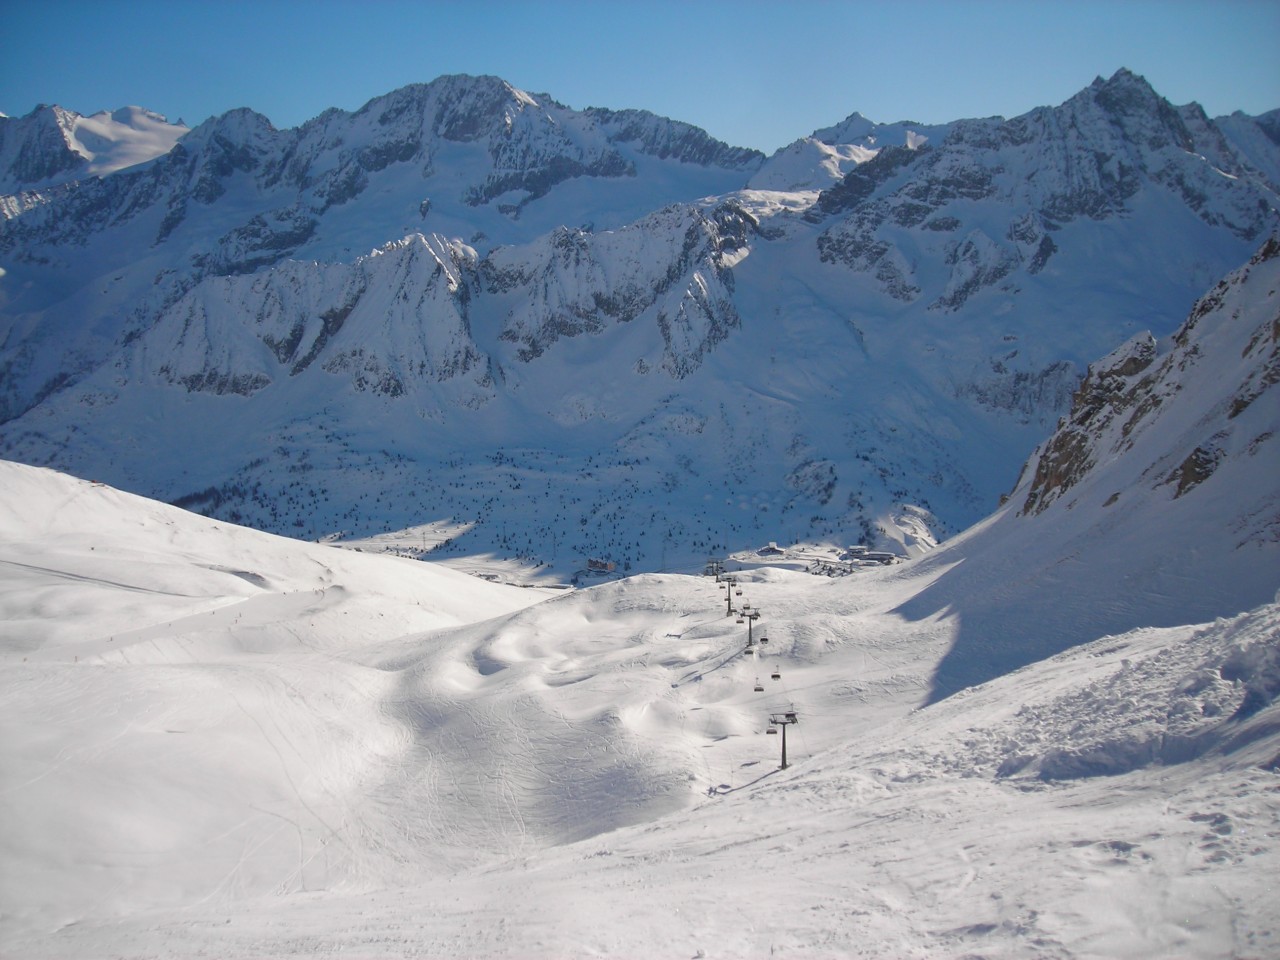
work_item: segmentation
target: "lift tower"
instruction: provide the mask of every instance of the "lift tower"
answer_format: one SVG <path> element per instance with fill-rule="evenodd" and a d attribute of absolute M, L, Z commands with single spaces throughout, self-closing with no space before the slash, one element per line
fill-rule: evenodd
<path fill-rule="evenodd" d="M 787 726 L 799 722 L 795 711 L 788 711 L 783 713 L 771 714 L 769 721 L 770 726 L 767 732 L 773 734 L 777 732 L 777 728 L 781 728 L 781 769 L 787 769 L 788 765 L 787 759 L 786 732 Z"/>

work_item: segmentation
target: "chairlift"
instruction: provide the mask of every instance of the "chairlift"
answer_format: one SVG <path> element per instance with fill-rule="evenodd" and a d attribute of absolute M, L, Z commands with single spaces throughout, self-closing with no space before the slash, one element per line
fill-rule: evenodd
<path fill-rule="evenodd" d="M 766 730 L 766 733 L 772 735 L 777 735 L 777 728 L 773 726 L 769 726 Z"/>
<path fill-rule="evenodd" d="M 764 687 L 757 676 L 754 688 L 754 692 L 764 692 Z"/>
<path fill-rule="evenodd" d="M 742 596 L 743 592 L 740 588 L 735 590 L 735 594 L 738 596 Z"/>
<path fill-rule="evenodd" d="M 740 616 L 736 619 L 736 624 L 742 624 L 746 621 Z"/>
<path fill-rule="evenodd" d="M 775 667 L 770 677 L 774 680 L 780 680 L 780 669 L 777 667 Z"/>
<path fill-rule="evenodd" d="M 766 644 L 769 642 L 769 638 L 766 636 L 762 636 L 757 640 L 761 644 Z"/>
<path fill-rule="evenodd" d="M 793 723 L 797 722 L 797 717 L 795 712 L 791 711 L 784 713 L 784 719 L 786 722 Z"/>

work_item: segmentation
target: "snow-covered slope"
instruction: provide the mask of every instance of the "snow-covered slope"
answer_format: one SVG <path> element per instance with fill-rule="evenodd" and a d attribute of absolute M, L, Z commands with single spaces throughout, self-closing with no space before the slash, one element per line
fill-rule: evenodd
<path fill-rule="evenodd" d="M 977 531 L 994 549 L 1024 549 L 1023 529 L 1038 541 L 1016 578 L 976 552 L 957 567 L 922 561 L 836 580 L 767 567 L 741 572 L 730 602 L 762 612 L 751 648 L 712 577 L 649 575 L 558 595 L 491 585 L 422 564 L 277 539 L 34 468 L 0 462 L 6 501 L 0 516 L 0 693 L 7 707 L 0 747 L 0 952 L 27 957 L 194 955 L 296 957 L 339 951 L 371 956 L 546 957 L 574 954 L 1011 956 L 1109 957 L 1267 955 L 1275 945 L 1268 880 L 1280 866 L 1277 707 L 1280 690 L 1280 608 L 1273 602 L 1210 623 L 1138 628 L 1090 642 L 930 705 L 930 678 L 942 660 L 972 655 L 969 615 L 1013 598 L 1003 621 L 986 620 L 986 640 L 1007 652 L 1083 588 L 1114 591 L 1113 570 L 1058 576 L 1079 542 L 1120 553 L 1143 572 L 1166 544 L 1132 537 L 1093 502 L 1004 518 Z M 913 606 L 970 563 L 988 573 L 927 614 Z M 1231 561 L 1206 568 L 1196 591 L 1225 597 L 1238 570 Z M 792 711 L 785 771 L 768 721 Z M 1140 576 L 1127 589 L 1180 610 L 1159 583 Z M 1134 512 L 1159 509 L 1160 493 L 1140 486 L 1128 495 Z M 1218 507 L 1186 495 L 1184 509 L 1211 523 Z"/>
<path fill-rule="evenodd" d="M 206 519 L 89 482 L 5 462 L 0 522 L 0 655 L 6 665 L 3 806 L 10 825 L 3 842 L 4 921 L 59 926 L 98 902 L 114 912 L 147 903 L 184 903 L 218 890 L 269 891 L 300 864 L 297 834 L 284 807 L 298 802 L 336 829 L 348 830 L 330 804 L 376 771 L 404 735 L 390 711 L 398 676 L 361 659 L 388 638 L 436 630 L 508 613 L 544 598 L 546 593 L 498 585 L 409 561 L 299 543 Z M 343 855 L 366 856 L 335 836 Z M 49 794 L 39 783 L 59 784 Z"/>
<path fill-rule="evenodd" d="M 907 121 L 880 125 L 855 112 L 837 125 L 817 131 L 788 145 L 769 158 L 747 185 L 753 190 L 799 192 L 824 190 L 841 180 L 858 165 L 872 158 L 884 147 L 898 147 L 914 150 L 932 142 L 938 144 L 946 135 L 951 125 L 922 125 Z"/>
<path fill-rule="evenodd" d="M 83 116 L 56 106 L 40 106 L 23 118 L 0 117 L 0 194 L 14 194 L 20 191 L 46 190 L 79 177 L 103 176 L 166 154 L 189 129 L 182 122 L 170 123 L 162 116 L 135 106 Z"/>
<path fill-rule="evenodd" d="M 1157 340 L 1143 333 L 1091 367 L 1074 398 L 1070 414 L 1032 456 L 1004 509 L 923 561 L 939 578 L 900 611 L 911 619 L 956 613 L 958 635 L 933 684 L 936 698 L 1097 636 L 1152 625 L 1176 625 L 1232 614 L 1272 599 L 1280 582 L 1280 263 L 1280 242 L 1272 237 L 1247 263 L 1204 295 L 1175 334 Z"/>
<path fill-rule="evenodd" d="M 457 531 L 439 556 L 494 555 L 571 574 L 596 555 L 633 569 L 700 563 L 707 553 L 769 541 L 867 542 L 911 556 L 985 515 L 1066 406 L 1086 365 L 1142 329 L 1167 336 L 1202 292 L 1245 259 L 1278 220 L 1266 118 L 1212 122 L 1194 105 L 1177 109 L 1124 70 L 1055 108 L 926 128 L 872 124 L 857 115 L 809 139 L 825 154 L 824 179 L 745 190 L 761 159 L 644 112 L 574 111 L 491 78 L 452 77 L 390 93 L 352 114 L 332 110 L 295 131 L 278 131 L 247 110 L 209 121 L 156 163 L 61 192 L 9 198 L 0 249 L 5 251 L 0 446 L 8 457 L 70 470 L 276 531 L 348 537 L 441 523 Z"/>

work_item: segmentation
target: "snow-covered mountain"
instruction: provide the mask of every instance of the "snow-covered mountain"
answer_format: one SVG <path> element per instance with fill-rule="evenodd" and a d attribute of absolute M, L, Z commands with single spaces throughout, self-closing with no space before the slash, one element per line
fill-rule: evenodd
<path fill-rule="evenodd" d="M 83 116 L 58 106 L 40 106 L 23 118 L 0 117 L 0 194 L 14 194 L 20 191 L 47 190 L 77 179 L 100 176 L 141 164 L 167 153 L 189 129 L 183 122 L 170 123 L 162 116 L 135 106 Z"/>
<path fill-rule="evenodd" d="M 1064 103 L 1015 118 L 880 126 L 855 115 L 768 159 L 715 142 L 694 128 L 637 111 L 574 110 L 491 78 L 444 77 L 281 132 L 247 110 L 202 123 L 166 155 L 142 167 L 4 199 L 0 447 L 8 457 L 70 470 L 255 525 L 316 538 L 438 525 L 437 556 L 503 556 L 569 573 L 594 555 L 634 569 L 696 562 L 711 552 L 767 541 L 869 542 L 913 555 L 986 514 L 1066 406 L 1087 365 L 1143 329 L 1166 337 L 1204 290 L 1244 260 L 1277 223 L 1275 116 L 1208 119 L 1196 105 L 1176 108 L 1124 70 Z"/>
<path fill-rule="evenodd" d="M 815 132 L 788 145 L 769 158 L 748 184 L 751 189 L 790 192 L 818 191 L 828 188 L 845 177 L 858 165 L 872 158 L 884 147 L 902 147 L 913 150 L 932 142 L 942 141 L 951 125 L 923 125 L 907 121 L 889 124 L 878 124 L 855 112 L 839 124 Z"/>

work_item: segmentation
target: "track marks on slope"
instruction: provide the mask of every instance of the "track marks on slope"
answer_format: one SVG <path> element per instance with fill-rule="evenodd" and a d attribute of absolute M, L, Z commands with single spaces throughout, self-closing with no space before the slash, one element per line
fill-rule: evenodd
<path fill-rule="evenodd" d="M 726 622 L 710 580 L 672 577 L 673 595 L 615 584 L 560 598 L 504 619 L 424 636 L 415 654 L 397 658 L 398 680 L 387 713 L 408 732 L 398 771 L 388 777 L 387 790 L 405 791 L 395 803 L 417 810 L 417 829 L 429 824 L 442 856 L 461 859 L 495 837 L 507 855 L 582 838 L 661 815 L 692 803 L 707 766 L 698 751 L 704 743 L 755 732 L 731 701 L 741 688 L 725 669 L 722 684 L 712 680 L 687 693 L 672 691 L 672 669 L 740 657 L 741 640 Z"/>

